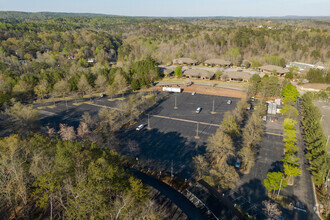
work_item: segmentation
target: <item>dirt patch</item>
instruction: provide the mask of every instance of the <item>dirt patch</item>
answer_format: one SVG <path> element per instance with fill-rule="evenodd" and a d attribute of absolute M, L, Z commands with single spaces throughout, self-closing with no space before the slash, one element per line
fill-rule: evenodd
<path fill-rule="evenodd" d="M 213 95 L 231 97 L 241 98 L 244 96 L 244 92 L 242 91 L 224 88 L 215 87 L 202 85 L 196 85 L 194 84 L 190 86 L 179 85 L 180 89 L 181 87 L 183 90 L 183 92 L 187 92 L 190 93 L 195 92 L 200 94 Z M 154 90 L 161 91 L 162 89 L 162 87 L 161 87 L 158 86 L 143 90 L 146 91 L 156 91 Z M 178 87 L 179 86 L 172 86 L 174 87 Z"/>

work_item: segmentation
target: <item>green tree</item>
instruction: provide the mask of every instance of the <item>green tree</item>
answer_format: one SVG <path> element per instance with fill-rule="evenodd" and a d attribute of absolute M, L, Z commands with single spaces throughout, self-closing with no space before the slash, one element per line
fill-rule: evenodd
<path fill-rule="evenodd" d="M 285 118 L 283 122 L 284 131 L 285 130 L 295 130 L 295 126 L 297 123 L 298 122 L 293 119 L 289 118 Z"/>
<path fill-rule="evenodd" d="M 40 98 L 43 99 L 43 97 L 47 95 L 49 91 L 49 86 L 47 81 L 45 80 L 41 80 L 39 83 L 34 89 L 35 94 Z"/>
<path fill-rule="evenodd" d="M 299 114 L 298 110 L 294 107 L 290 105 L 285 105 L 280 111 L 282 114 L 289 118 L 293 119 L 297 118 Z"/>
<path fill-rule="evenodd" d="M 214 77 L 216 80 L 220 80 L 223 73 L 223 72 L 219 70 L 217 71 L 216 72 Z"/>
<path fill-rule="evenodd" d="M 281 94 L 284 98 L 284 102 L 288 104 L 293 104 L 297 99 L 299 95 L 299 93 L 295 85 L 294 87 L 290 82 L 287 86 L 282 89 Z"/>
<path fill-rule="evenodd" d="M 63 79 L 64 80 L 61 80 L 56 83 L 55 82 L 54 88 L 53 90 L 54 94 L 58 95 L 62 95 L 64 98 L 64 95 L 70 91 L 71 91 L 70 85 L 67 81 Z"/>
<path fill-rule="evenodd" d="M 294 154 L 290 153 L 286 153 L 284 158 L 282 159 L 283 163 L 285 163 L 290 164 L 295 166 L 299 166 L 298 160 L 300 159 Z"/>
<path fill-rule="evenodd" d="M 257 94 L 260 88 L 261 79 L 259 75 L 257 74 L 253 74 L 251 78 L 250 79 L 249 78 L 247 91 L 248 95 L 249 95 L 253 96 Z"/>
<path fill-rule="evenodd" d="M 269 172 L 267 173 L 267 177 L 264 181 L 264 184 L 266 188 L 269 192 L 273 192 L 273 194 L 274 194 L 276 190 L 282 189 L 287 186 L 287 182 L 285 178 L 284 179 L 284 174 L 280 172 Z M 282 180 L 282 184 L 281 184 L 281 180 Z M 280 184 L 281 186 L 280 188 Z"/>
<path fill-rule="evenodd" d="M 295 184 L 294 183 L 294 177 L 299 176 L 300 176 L 302 172 L 299 168 L 299 167 L 292 165 L 293 164 L 284 163 L 284 172 L 287 177 L 288 175 L 288 180 L 291 185 Z"/>
<path fill-rule="evenodd" d="M 53 212 L 54 202 L 55 204 L 54 198 L 56 193 L 60 188 L 60 184 L 56 177 L 54 172 L 47 172 L 40 176 L 34 183 L 34 187 L 36 188 L 34 192 L 34 195 L 39 195 L 38 202 L 37 200 L 37 205 L 42 208 L 48 205 L 49 203 L 50 209 L 50 219 L 53 219 Z"/>
<path fill-rule="evenodd" d="M 182 70 L 181 66 L 177 66 L 174 71 L 174 75 L 179 78 L 182 76 Z"/>

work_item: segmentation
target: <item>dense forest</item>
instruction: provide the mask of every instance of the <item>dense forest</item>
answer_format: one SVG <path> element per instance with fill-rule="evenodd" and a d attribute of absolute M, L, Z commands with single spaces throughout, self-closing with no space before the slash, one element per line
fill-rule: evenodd
<path fill-rule="evenodd" d="M 136 89 L 149 86 L 151 82 L 161 76 L 156 64 L 170 64 L 173 58 L 184 57 L 189 57 L 201 62 L 209 58 L 222 58 L 230 60 L 236 65 L 240 65 L 247 60 L 251 63 L 252 67 L 257 67 L 263 64 L 271 64 L 283 66 L 290 61 L 300 61 L 314 63 L 321 61 L 328 65 L 330 56 L 329 47 L 330 43 L 329 24 L 328 20 L 281 20 L 236 18 L 202 19 L 192 18 L 188 19 L 128 17 L 108 16 L 86 14 L 42 13 L 0 12 L 0 105 L 6 103 L 13 97 L 21 101 L 25 101 L 29 98 L 43 98 L 51 95 L 58 96 L 67 94 L 73 91 L 79 91 L 85 94 L 94 90 L 104 90 L 108 87 L 108 92 Z"/>

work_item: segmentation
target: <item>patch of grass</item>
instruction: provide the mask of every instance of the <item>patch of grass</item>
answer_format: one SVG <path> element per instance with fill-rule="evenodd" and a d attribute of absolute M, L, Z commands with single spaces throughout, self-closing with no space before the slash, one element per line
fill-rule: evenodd
<path fill-rule="evenodd" d="M 116 98 L 108 99 L 108 101 L 122 101 L 126 99 L 123 97 L 118 97 L 120 98 Z"/>
<path fill-rule="evenodd" d="M 55 105 L 52 105 L 48 106 L 40 106 L 36 108 L 40 110 L 42 109 L 46 109 L 47 108 L 52 109 L 56 107 Z"/>
<path fill-rule="evenodd" d="M 91 101 L 87 101 L 85 102 L 81 102 L 73 103 L 73 105 L 78 106 L 82 104 L 92 104 L 92 102 Z"/>

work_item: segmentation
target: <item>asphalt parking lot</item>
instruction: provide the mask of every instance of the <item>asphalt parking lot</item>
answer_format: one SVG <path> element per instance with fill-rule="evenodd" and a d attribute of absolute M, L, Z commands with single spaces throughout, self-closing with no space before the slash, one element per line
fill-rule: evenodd
<path fill-rule="evenodd" d="M 170 172 L 173 163 L 173 173 L 184 178 L 190 179 L 192 174 L 192 157 L 205 152 L 206 141 L 209 136 L 215 133 L 223 118 L 223 114 L 227 111 L 231 111 L 235 108 L 236 104 L 239 99 L 226 97 L 205 95 L 200 94 L 192 95 L 189 93 L 181 93 L 177 94 L 169 94 L 169 97 L 152 110 L 143 115 L 137 123 L 130 129 L 126 131 L 121 131 L 120 135 L 121 139 L 135 141 L 140 146 L 140 153 L 136 156 L 149 167 L 154 170 Z M 143 130 L 137 131 L 134 129 L 141 124 L 147 125 Z M 199 107 L 203 108 L 201 112 L 197 114 L 195 110 Z M 148 117 L 149 113 L 150 130 L 147 129 Z M 213 110 L 213 99 L 214 101 L 214 114 L 210 114 Z M 233 102 L 230 104 L 226 104 L 229 99 Z M 197 131 L 197 123 L 198 125 L 198 134 Z M 176 105 L 177 109 L 174 108 Z"/>
<path fill-rule="evenodd" d="M 233 98 L 221 96 L 215 96 L 199 94 L 192 95 L 191 93 L 170 93 L 167 98 L 163 100 L 151 110 L 142 115 L 135 125 L 127 130 L 122 129 L 118 134 L 119 139 L 124 145 L 129 141 L 133 141 L 138 144 L 140 151 L 136 156 L 145 164 L 152 169 L 162 171 L 170 172 L 173 163 L 173 173 L 184 178 L 191 178 L 192 174 L 192 157 L 205 152 L 205 145 L 208 137 L 215 133 L 223 118 L 223 114 L 227 111 L 231 111 L 235 108 L 238 98 Z M 92 116 L 96 115 L 102 106 L 113 107 L 117 106 L 117 101 L 108 101 L 109 97 L 99 98 L 94 99 L 94 104 L 86 103 L 76 106 L 73 101 L 69 101 L 67 108 L 65 102 L 58 103 L 55 108 L 47 108 L 39 111 L 42 118 L 40 124 L 58 129 L 61 122 L 73 126 L 78 127 L 83 112 L 88 112 Z M 136 131 L 136 127 L 141 124 L 147 125 L 149 114 L 150 131 L 146 127 L 140 131 Z M 199 107 L 203 109 L 197 114 L 195 110 Z M 227 100 L 232 100 L 231 104 L 227 104 Z M 122 153 L 128 153 L 123 150 Z M 211 114 L 214 110 L 215 114 Z M 121 147 L 117 150 L 121 151 Z"/>

